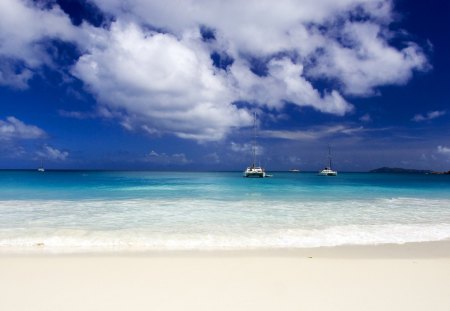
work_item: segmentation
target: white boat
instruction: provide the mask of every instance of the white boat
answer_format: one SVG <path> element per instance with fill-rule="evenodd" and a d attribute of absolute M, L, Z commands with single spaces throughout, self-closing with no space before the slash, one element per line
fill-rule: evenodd
<path fill-rule="evenodd" d="M 318 173 L 318 175 L 323 176 L 337 176 L 337 171 L 335 171 L 328 167 L 326 167 Z"/>
<path fill-rule="evenodd" d="M 256 112 L 254 115 L 254 136 L 252 149 L 253 155 L 253 162 L 251 166 L 247 167 L 243 174 L 244 177 L 251 178 L 261 178 L 268 177 L 265 172 L 264 168 L 261 167 L 256 165 Z"/>
<path fill-rule="evenodd" d="M 301 171 L 298 169 L 290 169 L 289 172 L 295 173 L 299 173 Z"/>
<path fill-rule="evenodd" d="M 331 150 L 329 145 L 328 147 L 328 152 L 329 150 L 328 156 L 329 162 L 329 166 L 324 168 L 323 170 L 319 171 L 318 175 L 323 176 L 337 176 L 337 171 L 332 170 Z"/>
<path fill-rule="evenodd" d="M 251 177 L 262 178 L 266 177 L 266 174 L 263 168 L 262 167 L 251 165 L 253 166 L 248 167 L 244 172 L 244 176 L 247 177 Z"/>
<path fill-rule="evenodd" d="M 45 172 L 44 166 L 43 165 L 43 161 L 41 161 L 41 166 L 36 170 L 39 172 Z"/>

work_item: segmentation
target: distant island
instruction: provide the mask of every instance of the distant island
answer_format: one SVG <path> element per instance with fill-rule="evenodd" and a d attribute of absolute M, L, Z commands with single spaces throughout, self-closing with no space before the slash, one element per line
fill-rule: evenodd
<path fill-rule="evenodd" d="M 450 175 L 450 169 L 449 171 L 443 172 L 432 172 L 432 174 L 441 175 Z"/>
<path fill-rule="evenodd" d="M 429 174 L 434 172 L 430 170 L 422 170 L 412 169 L 398 168 L 383 167 L 372 170 L 370 170 L 369 173 L 395 173 L 414 174 Z"/>
<path fill-rule="evenodd" d="M 414 174 L 425 174 L 446 175 L 450 175 L 450 169 L 449 171 L 439 172 L 428 170 L 408 169 L 402 168 L 398 168 L 382 167 L 372 170 L 370 170 L 369 173 L 393 173 Z"/>

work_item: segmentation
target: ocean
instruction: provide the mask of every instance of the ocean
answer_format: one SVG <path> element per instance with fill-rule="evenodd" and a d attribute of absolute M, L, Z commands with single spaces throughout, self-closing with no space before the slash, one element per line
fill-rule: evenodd
<path fill-rule="evenodd" d="M 29 252 L 107 252 L 167 250 L 229 250 L 294 248 L 434 241 L 450 239 L 450 175 L 341 173 L 336 177 L 325 177 L 312 173 L 273 172 L 273 178 L 257 179 L 242 178 L 242 172 L 150 172 L 94 171 L 0 171 L 0 252 L 22 251 Z"/>

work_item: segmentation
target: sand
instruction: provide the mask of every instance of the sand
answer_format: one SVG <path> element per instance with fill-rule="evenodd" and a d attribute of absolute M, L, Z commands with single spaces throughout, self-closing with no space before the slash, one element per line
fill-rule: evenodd
<path fill-rule="evenodd" d="M 296 250 L 229 252 L 156 252 L 144 254 L 84 254 L 62 255 L 40 254 L 17 255 L 6 253 L 0 254 L 0 310 L 219 310 L 436 310 L 450 310 L 450 244 L 446 242 L 360 247 L 344 247 Z"/>

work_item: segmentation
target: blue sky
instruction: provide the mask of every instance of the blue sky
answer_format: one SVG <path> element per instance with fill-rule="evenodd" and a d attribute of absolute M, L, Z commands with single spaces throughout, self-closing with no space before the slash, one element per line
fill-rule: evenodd
<path fill-rule="evenodd" d="M 42 159 L 48 168 L 89 169 L 240 170 L 251 162 L 252 114 L 257 111 L 258 125 L 259 160 L 269 171 L 297 168 L 316 171 L 325 165 L 328 143 L 332 146 L 336 169 L 343 171 L 362 171 L 383 166 L 444 170 L 450 169 L 450 39 L 450 4 L 445 0 L 419 1 L 362 0 L 246 1 L 195 0 L 182 2 L 176 1 L 65 0 L 53 1 L 2 0 L 0 4 L 0 168 L 36 168 Z"/>

